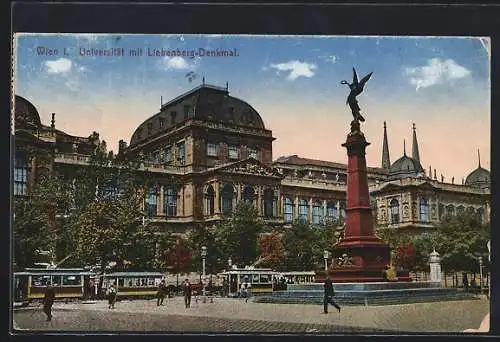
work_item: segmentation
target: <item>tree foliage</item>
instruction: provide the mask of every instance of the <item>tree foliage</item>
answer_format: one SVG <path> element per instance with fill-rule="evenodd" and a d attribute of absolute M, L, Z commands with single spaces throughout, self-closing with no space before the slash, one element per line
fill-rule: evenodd
<path fill-rule="evenodd" d="M 175 243 L 171 244 L 170 248 L 166 251 L 165 256 L 165 264 L 169 269 L 171 273 L 176 274 L 183 273 L 187 273 L 191 258 L 192 251 L 187 247 L 185 240 L 179 237 Z"/>
<path fill-rule="evenodd" d="M 410 243 L 405 243 L 398 246 L 395 251 L 395 262 L 397 266 L 401 267 L 406 270 L 410 270 L 414 269 L 416 260 L 416 251 L 414 246 Z"/>
<path fill-rule="evenodd" d="M 271 232 L 272 233 L 263 234 L 258 237 L 258 245 L 260 256 L 263 260 L 260 265 L 263 267 L 274 268 L 272 269 L 278 268 L 280 264 L 284 258 L 285 254 L 285 250 L 281 234 L 275 231 Z"/>

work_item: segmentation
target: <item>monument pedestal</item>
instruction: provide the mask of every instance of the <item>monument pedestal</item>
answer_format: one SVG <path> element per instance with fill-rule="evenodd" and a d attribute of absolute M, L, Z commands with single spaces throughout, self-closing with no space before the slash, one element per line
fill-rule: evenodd
<path fill-rule="evenodd" d="M 334 282 L 373 282 L 384 281 L 383 273 L 385 266 L 390 263 L 390 247 L 374 235 L 372 210 L 370 203 L 365 152 L 366 146 L 371 145 L 366 140 L 360 129 L 358 120 L 354 120 L 351 124 L 351 131 L 348 135 L 346 141 L 342 146 L 347 148 L 348 160 L 347 191 L 347 200 L 344 239 L 333 250 L 334 261 L 330 270 L 330 274 Z"/>

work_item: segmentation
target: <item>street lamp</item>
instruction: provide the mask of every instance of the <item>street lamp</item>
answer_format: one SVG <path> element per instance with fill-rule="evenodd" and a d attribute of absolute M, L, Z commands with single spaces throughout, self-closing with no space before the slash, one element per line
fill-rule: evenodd
<path fill-rule="evenodd" d="M 329 272 L 328 271 L 328 261 L 329 253 L 326 249 L 323 254 L 323 256 L 325 264 L 325 273 Z M 327 276 L 327 274 L 324 275 Z"/>
<path fill-rule="evenodd" d="M 479 256 L 479 263 L 480 279 L 480 295 L 482 295 L 483 289 L 483 275 L 482 271 L 483 261 L 481 256 Z"/>
<path fill-rule="evenodd" d="M 229 273 L 228 274 L 228 297 L 229 297 L 231 285 L 230 286 L 231 277 Z M 232 260 L 230 256 L 228 259 L 228 263 L 229 271 L 231 270 L 232 266 Z"/>
<path fill-rule="evenodd" d="M 203 284 L 203 303 L 206 303 L 206 281 L 205 276 L 206 278 L 205 271 L 205 261 L 207 254 L 207 248 L 206 246 L 202 246 L 201 249 L 202 264 Z"/>

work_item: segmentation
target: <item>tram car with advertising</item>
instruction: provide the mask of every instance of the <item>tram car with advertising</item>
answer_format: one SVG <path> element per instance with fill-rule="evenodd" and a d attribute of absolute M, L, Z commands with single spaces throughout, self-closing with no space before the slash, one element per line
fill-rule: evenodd
<path fill-rule="evenodd" d="M 158 287 L 161 281 L 165 279 L 165 275 L 163 273 L 155 272 L 115 272 L 102 275 L 103 282 L 100 295 L 103 299 L 107 290 L 112 283 L 115 287 L 117 292 L 117 299 L 148 299 L 156 297 Z"/>
<path fill-rule="evenodd" d="M 234 268 L 221 273 L 221 275 L 226 278 L 228 286 L 228 290 L 227 292 L 229 297 L 241 297 L 240 289 L 246 278 L 251 287 L 251 291 L 252 295 L 257 295 L 273 292 L 273 280 L 276 274 L 276 272 L 271 269 L 267 269 L 263 268 L 259 269 L 244 268 L 240 269 Z"/>

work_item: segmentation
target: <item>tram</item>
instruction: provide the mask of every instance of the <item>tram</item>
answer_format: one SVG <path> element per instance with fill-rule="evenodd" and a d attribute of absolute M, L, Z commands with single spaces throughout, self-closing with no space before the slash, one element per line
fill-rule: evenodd
<path fill-rule="evenodd" d="M 158 272 L 116 272 L 102 275 L 103 280 L 101 296 L 104 297 L 107 289 L 112 283 L 117 291 L 117 299 L 132 298 L 155 298 L 161 279 L 165 279 L 165 275 Z"/>
<path fill-rule="evenodd" d="M 283 278 L 286 283 L 291 284 L 295 284 L 314 283 L 316 278 L 316 272 L 312 271 L 292 271 L 288 272 L 279 272 L 277 275 L 278 278 Z"/>
<path fill-rule="evenodd" d="M 39 269 L 34 268 L 28 268 L 23 271 L 13 273 L 14 302 L 26 304 L 43 299 L 46 286 L 50 283 L 55 290 L 56 300 L 83 299 L 86 292 L 86 285 L 94 273 L 83 270 L 85 269 L 75 268 Z"/>
<path fill-rule="evenodd" d="M 245 282 L 246 277 L 251 286 L 251 291 L 252 295 L 268 293 L 273 291 L 273 278 L 277 273 L 271 269 L 254 269 L 246 268 L 240 269 L 234 268 L 232 269 L 221 273 L 222 277 L 225 277 L 228 285 L 228 297 L 240 297 L 240 292 L 241 284 Z"/>

